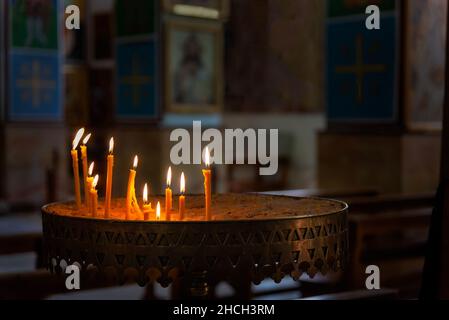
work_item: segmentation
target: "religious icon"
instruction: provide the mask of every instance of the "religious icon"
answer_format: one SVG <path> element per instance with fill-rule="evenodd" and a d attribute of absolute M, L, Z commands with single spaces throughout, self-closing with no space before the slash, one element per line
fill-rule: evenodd
<path fill-rule="evenodd" d="M 9 120 L 59 120 L 61 116 L 60 63 L 60 57 L 56 54 L 46 54 L 14 53 L 10 55 L 10 73 L 9 80 L 10 89 Z"/>
<path fill-rule="evenodd" d="M 116 108 L 118 118 L 125 120 L 148 119 L 153 118 L 157 115 L 157 95 L 156 91 L 158 78 L 156 71 L 157 46 L 154 40 L 149 40 L 144 42 L 125 43 L 117 45 L 117 66 L 116 70 L 117 74 L 116 78 L 117 92 L 117 104 Z"/>
<path fill-rule="evenodd" d="M 11 39 L 13 47 L 39 48 L 48 49 L 58 49 L 58 18 L 59 8 L 57 0 L 10 0 L 11 8 Z"/>
<path fill-rule="evenodd" d="M 327 113 L 329 121 L 336 122 L 354 121 L 376 123 L 393 123 L 397 117 L 397 52 L 397 17 L 394 13 L 381 18 L 382 29 L 373 33 L 365 27 L 363 22 L 364 16 L 352 19 L 330 18 L 327 27 Z"/>
<path fill-rule="evenodd" d="M 446 29 L 447 19 L 446 14 L 448 3 L 444 0 L 434 1 L 410 1 L 406 2 L 405 18 L 407 22 L 405 31 L 406 45 L 407 50 L 404 50 L 405 70 L 405 106 L 406 122 L 409 129 L 424 130 L 436 130 L 441 129 L 442 125 L 444 92 L 446 51 Z"/>
<path fill-rule="evenodd" d="M 363 60 L 363 52 L 364 48 L 363 37 L 360 33 L 355 39 L 356 61 L 355 65 L 338 65 L 334 68 L 336 73 L 345 74 L 352 74 L 356 76 L 356 99 L 358 104 L 363 104 L 364 94 L 364 79 L 365 73 L 381 73 L 386 71 L 386 66 L 383 64 L 365 64 Z"/>
<path fill-rule="evenodd" d="M 221 104 L 222 97 L 221 96 L 221 66 L 222 62 L 221 57 L 221 30 L 217 25 L 202 24 L 190 22 L 184 22 L 172 21 L 168 23 L 167 48 L 166 56 L 168 61 L 167 70 L 167 101 L 169 110 L 179 112 L 211 112 L 217 110 Z"/>
<path fill-rule="evenodd" d="M 213 72 L 207 65 L 204 60 L 208 58 L 203 55 L 204 46 L 202 42 L 211 45 L 211 34 L 206 34 L 200 35 L 197 33 L 190 33 L 186 34 L 176 34 L 183 38 L 182 43 L 181 56 L 178 61 L 178 64 L 175 68 L 173 83 L 173 98 L 176 103 L 189 103 L 193 104 L 197 103 L 208 104 L 212 102 L 213 95 L 211 83 Z M 204 41 L 199 40 L 202 36 Z"/>

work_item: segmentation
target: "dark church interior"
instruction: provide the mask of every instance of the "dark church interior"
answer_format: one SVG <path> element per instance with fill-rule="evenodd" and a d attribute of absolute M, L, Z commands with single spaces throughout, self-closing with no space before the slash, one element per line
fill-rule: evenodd
<path fill-rule="evenodd" d="M 449 76 L 447 39 L 449 35 L 448 2 L 444 0 L 90 0 L 0 0 L 0 300 L 166 300 L 203 295 L 210 299 L 293 300 L 386 300 L 449 299 L 449 201 L 449 88 L 445 80 Z M 161 219 L 155 201 L 147 203 L 141 189 L 148 182 L 150 199 L 161 199 L 162 231 L 175 237 L 182 226 L 177 239 L 144 233 L 145 245 L 128 236 L 132 227 L 158 229 L 158 221 L 124 222 L 115 219 L 114 225 L 121 230 L 118 237 L 103 234 L 112 244 L 104 245 L 91 235 L 90 250 L 126 250 L 112 262 L 126 275 L 126 264 L 141 266 L 138 279 L 107 277 L 107 269 L 86 267 L 79 290 L 68 290 L 64 273 L 52 272 L 61 268 L 59 260 L 78 250 L 74 228 L 96 233 L 102 219 L 50 214 L 42 208 L 45 204 L 84 201 L 95 218 L 97 203 L 92 208 L 93 194 L 98 197 L 98 212 L 106 216 L 108 201 L 123 198 L 129 211 L 144 212 L 147 204 L 157 220 Z M 213 239 L 230 260 L 220 260 L 220 250 L 207 253 L 209 235 L 189 244 L 184 236 L 193 225 L 182 222 L 181 199 L 185 192 L 186 212 L 212 212 L 212 221 L 199 223 L 198 229 L 219 226 L 219 205 L 233 195 L 265 210 L 247 234 L 245 224 L 229 220 L 230 235 L 213 234 Z M 205 132 L 223 133 L 223 161 L 219 164 L 215 148 L 211 175 L 207 176 L 203 162 L 177 163 L 173 160 L 174 132 L 185 132 L 191 139 L 193 160 L 196 140 L 205 147 Z M 261 175 L 268 162 L 250 153 L 252 131 L 261 151 L 261 132 L 276 132 L 276 173 L 272 175 Z M 230 160 L 224 136 L 228 129 L 243 129 L 249 136 L 242 154 L 233 150 Z M 88 149 L 89 165 L 92 161 L 100 178 L 87 190 L 86 168 L 77 150 L 78 144 Z M 184 255 L 203 255 L 208 274 L 189 273 L 188 261 Z M 226 204 L 229 217 L 247 211 L 245 203 L 231 200 Z M 284 213 L 307 212 L 286 230 L 286 219 L 275 220 Z M 314 214 L 330 205 L 343 207 L 338 216 Z M 265 265 L 255 252 L 262 246 L 270 253 Z M 238 270 L 251 259 L 251 269 L 236 276 Z M 129 252 L 143 252 L 134 262 L 127 261 Z M 202 138 L 195 135 L 195 123 L 201 122 Z M 314 203 L 310 212 L 295 203 Z M 169 185 L 173 187 L 173 204 L 167 201 Z M 83 127 L 85 143 L 74 136 Z M 168 182 L 167 167 L 173 168 L 173 182 Z M 109 156 L 114 156 L 113 175 L 109 171 Z M 221 276 L 222 268 L 231 270 L 232 277 Z M 154 262 L 155 267 L 142 275 L 143 268 Z M 56 223 L 67 223 L 58 236 Z M 91 261 L 103 263 L 104 252 Z M 274 228 L 266 237 L 262 228 Z M 185 271 L 189 280 L 177 279 Z M 65 267 L 73 262 L 69 257 L 64 259 Z M 372 280 L 371 275 L 379 274 L 381 279 Z M 178 267 L 168 270 L 172 262 Z"/>

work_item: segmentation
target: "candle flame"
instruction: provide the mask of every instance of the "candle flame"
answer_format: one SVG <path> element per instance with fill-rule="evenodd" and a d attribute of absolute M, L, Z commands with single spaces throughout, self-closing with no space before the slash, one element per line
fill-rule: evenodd
<path fill-rule="evenodd" d="M 206 147 L 205 154 L 205 163 L 208 168 L 210 165 L 210 156 L 209 149 L 210 148 Z"/>
<path fill-rule="evenodd" d="M 156 219 L 159 220 L 160 220 L 161 212 L 160 202 L 157 202 L 156 211 Z"/>
<path fill-rule="evenodd" d="M 91 137 L 91 133 L 89 133 L 83 140 L 83 145 L 86 145 Z"/>
<path fill-rule="evenodd" d="M 94 167 L 94 162 L 92 162 L 89 167 L 88 171 L 88 175 L 91 176 L 92 176 Z"/>
<path fill-rule="evenodd" d="M 143 191 L 143 202 L 145 205 L 148 201 L 148 188 L 147 183 L 145 183 Z"/>
<path fill-rule="evenodd" d="M 185 193 L 185 179 L 184 172 L 182 172 L 180 180 L 180 191 L 181 193 Z"/>
<path fill-rule="evenodd" d="M 138 157 L 137 155 L 134 157 L 133 168 L 136 169 L 138 165 Z"/>
<path fill-rule="evenodd" d="M 172 174 L 171 167 L 169 167 L 168 170 L 167 174 L 167 178 L 166 183 L 167 181 L 167 187 L 170 187 L 171 183 Z"/>
<path fill-rule="evenodd" d="M 113 153 L 114 145 L 114 138 L 112 137 L 109 142 L 109 153 L 111 154 Z"/>
<path fill-rule="evenodd" d="M 80 128 L 82 129 L 79 129 L 72 143 L 72 147 L 74 151 L 77 147 L 84 133 L 84 128 Z"/>
<path fill-rule="evenodd" d="M 95 189 L 98 183 L 99 177 L 99 175 L 97 174 L 94 179 L 92 183 L 92 188 Z"/>

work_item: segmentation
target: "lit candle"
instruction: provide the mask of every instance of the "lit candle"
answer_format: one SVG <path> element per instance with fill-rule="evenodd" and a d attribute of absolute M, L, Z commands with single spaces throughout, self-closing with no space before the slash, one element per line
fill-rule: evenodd
<path fill-rule="evenodd" d="M 158 200 L 156 208 L 156 220 L 158 220 L 159 222 L 161 214 L 160 202 Z"/>
<path fill-rule="evenodd" d="M 114 145 L 114 140 L 112 137 L 109 142 L 109 153 L 107 157 L 107 171 L 106 182 L 105 203 L 105 217 L 107 220 L 110 216 L 111 199 L 112 195 L 112 187 L 113 173 L 114 157 L 113 153 Z"/>
<path fill-rule="evenodd" d="M 170 221 L 171 217 L 170 216 L 170 212 L 172 209 L 172 191 L 170 187 L 171 183 L 172 172 L 171 171 L 171 167 L 169 167 L 167 174 L 167 186 L 165 192 L 165 202 L 166 216 L 166 220 L 169 221 Z"/>
<path fill-rule="evenodd" d="M 92 188 L 90 190 L 90 194 L 92 213 L 92 217 L 97 217 L 98 198 L 98 194 L 96 188 L 99 179 L 99 175 L 97 174 L 93 180 L 92 184 Z"/>
<path fill-rule="evenodd" d="M 79 211 L 81 204 L 80 183 L 79 177 L 79 173 L 78 154 L 77 147 L 84 133 L 84 128 L 80 128 L 82 129 L 79 129 L 72 143 L 72 148 L 71 153 L 72 159 L 72 163 L 74 179 L 74 189 L 75 193 L 76 205 Z"/>
<path fill-rule="evenodd" d="M 180 180 L 180 187 L 179 206 L 179 219 L 182 221 L 184 219 L 185 209 L 185 180 L 184 173 L 182 172 Z"/>
<path fill-rule="evenodd" d="M 90 132 L 84 139 L 83 138 L 82 144 L 80 147 L 82 163 L 83 175 L 84 188 L 85 206 L 88 207 L 89 205 L 89 192 L 90 190 L 87 185 L 88 168 L 87 167 L 88 158 L 87 155 L 87 148 L 86 144 L 87 144 L 91 136 Z"/>
<path fill-rule="evenodd" d="M 94 178 L 92 177 L 94 166 L 94 162 L 92 162 L 89 167 L 88 171 L 88 175 L 86 179 L 86 187 L 89 192 L 87 194 L 87 206 L 88 212 L 92 212 L 92 203 L 90 197 L 90 190 L 91 190 Z"/>
<path fill-rule="evenodd" d="M 135 208 L 135 182 L 136 170 L 138 163 L 138 157 L 137 155 L 134 157 L 133 168 L 130 169 L 129 174 L 127 193 L 126 202 L 126 220 L 130 219 L 131 208 Z"/>
<path fill-rule="evenodd" d="M 149 220 L 150 218 L 150 214 L 153 210 L 151 204 L 148 200 L 148 188 L 147 183 L 145 183 L 143 191 L 143 208 L 144 220 Z"/>
<path fill-rule="evenodd" d="M 210 222 L 211 218 L 211 171 L 209 167 L 210 165 L 210 156 L 208 147 L 206 147 L 205 154 L 205 163 L 207 168 L 202 170 L 202 172 L 204 177 L 204 181 L 205 203 L 205 220 Z"/>

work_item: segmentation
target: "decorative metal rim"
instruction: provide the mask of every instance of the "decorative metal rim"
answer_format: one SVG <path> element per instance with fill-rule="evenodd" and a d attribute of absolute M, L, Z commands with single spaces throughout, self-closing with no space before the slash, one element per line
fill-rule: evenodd
<path fill-rule="evenodd" d="M 158 282 L 165 287 L 178 277 L 190 277 L 197 272 L 206 272 L 209 282 L 237 279 L 243 274 L 256 284 L 269 277 L 279 283 L 285 275 L 289 275 L 296 280 L 304 273 L 312 277 L 319 272 L 324 275 L 328 272 L 342 270 L 346 265 L 348 248 L 347 205 L 343 203 L 343 209 L 332 213 L 275 219 L 231 220 L 166 222 L 130 221 L 97 219 L 93 218 L 61 216 L 48 211 L 49 205 L 42 207 L 42 216 L 44 239 L 44 260 L 48 268 L 53 272 L 61 272 L 65 264 L 78 263 L 83 269 L 94 266 L 101 272 L 107 269 L 115 271 L 119 284 L 125 282 L 127 271 L 132 270 L 132 279 L 142 286 L 150 282 Z"/>
<path fill-rule="evenodd" d="M 286 198 L 298 200 L 302 199 L 321 200 L 332 201 L 341 205 L 342 209 L 335 211 L 326 212 L 315 214 L 306 214 L 295 216 L 290 216 L 271 218 L 262 218 L 252 219 L 244 218 L 237 220 L 219 220 L 203 221 L 199 220 L 195 221 L 190 220 L 188 221 L 152 221 L 130 220 L 112 219 L 98 218 L 86 216 L 67 216 L 68 218 L 75 219 L 87 219 L 93 221 L 104 221 L 124 223 L 145 223 L 152 224 L 150 223 L 159 224 L 163 223 L 174 224 L 198 224 L 205 223 L 209 224 L 214 223 L 251 223 L 255 221 L 268 221 L 291 220 L 301 219 L 306 218 L 319 217 L 342 213 L 348 210 L 348 204 L 342 201 L 333 199 L 328 199 L 316 197 L 300 197 L 277 195 L 264 195 L 262 196 L 281 198 Z M 60 204 L 74 204 L 74 201 L 67 201 L 65 202 L 55 202 L 44 205 L 41 210 L 49 214 L 54 214 L 48 209 L 51 207 Z M 188 196 L 200 196 L 198 195 L 185 195 Z M 159 197 L 163 197 L 160 194 Z"/>

